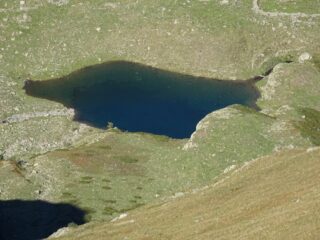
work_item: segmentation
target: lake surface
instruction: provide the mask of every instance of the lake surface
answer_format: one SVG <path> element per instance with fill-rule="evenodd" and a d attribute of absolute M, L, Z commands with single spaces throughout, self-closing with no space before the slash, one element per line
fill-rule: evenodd
<path fill-rule="evenodd" d="M 255 102 L 260 95 L 253 81 L 230 81 L 191 76 L 162 70 L 135 63 L 120 61 L 116 61 L 93 66 L 82 69 L 62 78 L 40 81 L 27 80 L 24 87 L 25 91 L 29 95 L 59 102 L 70 108 L 74 108 L 76 112 L 74 120 L 99 128 L 106 128 L 109 122 L 120 129 L 132 132 L 144 132 L 169 136 L 175 138 L 189 138 L 199 121 L 209 113 L 233 104 L 240 104 L 256 108 Z"/>

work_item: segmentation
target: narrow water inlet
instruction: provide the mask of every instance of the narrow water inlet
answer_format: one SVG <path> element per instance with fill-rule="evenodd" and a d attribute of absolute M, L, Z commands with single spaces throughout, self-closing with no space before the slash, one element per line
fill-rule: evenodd
<path fill-rule="evenodd" d="M 61 78 L 42 81 L 26 80 L 24 88 L 28 95 L 59 102 L 70 108 L 74 108 L 76 113 L 74 120 L 99 128 L 106 128 L 109 122 L 120 129 L 132 132 L 145 132 L 169 136 L 175 138 L 188 138 L 195 129 L 197 123 L 206 115 L 211 112 L 233 104 L 242 104 L 256 109 L 256 101 L 261 95 L 252 80 L 239 80 L 235 81 L 225 80 L 220 80 L 181 74 L 167 71 L 135 63 L 123 61 L 114 61 L 88 67 Z"/>

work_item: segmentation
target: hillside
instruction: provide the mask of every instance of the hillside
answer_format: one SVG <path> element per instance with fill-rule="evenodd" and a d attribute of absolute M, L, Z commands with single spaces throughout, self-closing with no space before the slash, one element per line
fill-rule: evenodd
<path fill-rule="evenodd" d="M 319 235 L 320 213 L 320 192 L 319 187 L 320 165 L 320 148 L 310 148 L 281 152 L 252 161 L 233 171 L 224 175 L 217 183 L 185 194 L 181 193 L 154 204 L 150 204 L 128 213 L 126 217 L 109 223 L 99 223 L 85 225 L 76 230 L 67 231 L 67 235 L 57 239 L 106 239 L 110 240 L 121 239 L 261 239 L 318 239 Z"/>
<path fill-rule="evenodd" d="M 193 239 L 210 237 L 220 239 L 257 239 L 314 239 L 319 231 L 317 183 L 320 137 L 320 0 L 177 0 L 173 1 L 163 0 L 0 0 L 0 240 L 31 240 L 45 238 L 63 227 L 85 224 L 69 236 L 74 238 L 94 236 L 123 237 L 143 239 L 148 232 L 154 238 Z M 122 127 L 110 120 L 110 108 L 116 113 L 116 119 L 130 124 L 130 128 Z M 179 135 L 169 134 L 165 131 L 147 131 L 155 125 L 179 131 Z M 180 134 L 180 130 L 184 131 L 185 119 L 193 120 L 186 134 Z M 148 108 L 147 112 L 131 107 L 135 100 L 144 108 Z M 129 216 L 119 222 L 108 222 L 128 212 Z M 181 194 L 205 187 L 210 186 L 194 194 Z M 135 116 L 135 122 L 128 116 Z M 174 195 L 183 197 L 171 199 Z"/>

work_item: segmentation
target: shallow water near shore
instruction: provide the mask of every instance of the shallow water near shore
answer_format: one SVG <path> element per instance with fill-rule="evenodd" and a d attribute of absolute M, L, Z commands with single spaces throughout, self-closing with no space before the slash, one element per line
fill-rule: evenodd
<path fill-rule="evenodd" d="M 74 120 L 99 128 L 106 128 L 109 122 L 118 128 L 131 132 L 145 132 L 155 134 L 164 135 L 175 138 L 188 138 L 195 129 L 198 122 L 209 113 L 233 104 L 240 104 L 256 108 L 255 102 L 260 95 L 253 81 L 233 81 L 212 79 L 181 74 L 158 69 L 136 63 L 117 61 L 88 67 L 61 78 L 42 81 L 27 80 L 24 88 L 27 94 L 36 97 L 44 98 L 62 103 L 67 107 L 74 108 L 76 112 Z"/>

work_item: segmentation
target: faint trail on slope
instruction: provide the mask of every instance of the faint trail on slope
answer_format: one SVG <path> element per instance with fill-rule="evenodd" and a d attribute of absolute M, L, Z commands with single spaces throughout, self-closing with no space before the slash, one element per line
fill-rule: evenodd
<path fill-rule="evenodd" d="M 298 17 L 311 18 L 320 17 L 320 14 L 309 14 L 297 12 L 297 13 L 276 12 L 268 12 L 261 9 L 259 5 L 259 0 L 253 0 L 253 4 L 252 9 L 256 14 L 259 14 L 264 16 L 273 17 L 292 17 L 296 18 Z"/>

